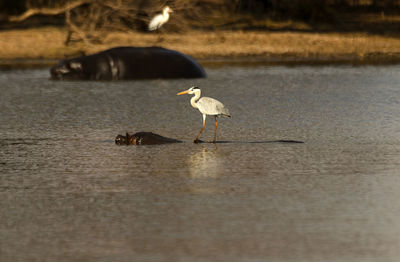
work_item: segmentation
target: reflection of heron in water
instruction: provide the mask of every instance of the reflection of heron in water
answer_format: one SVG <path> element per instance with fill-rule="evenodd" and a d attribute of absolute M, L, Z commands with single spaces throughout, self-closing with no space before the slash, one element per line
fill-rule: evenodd
<path fill-rule="evenodd" d="M 167 6 L 163 8 L 163 10 L 162 14 L 159 14 L 153 17 L 148 26 L 148 30 L 151 31 L 157 30 L 158 29 L 169 20 L 169 13 L 171 13 L 174 11 Z"/>
<path fill-rule="evenodd" d="M 215 125 L 214 138 L 212 142 L 215 143 L 216 141 L 217 130 L 218 126 L 217 117 L 231 117 L 229 111 L 222 103 L 215 99 L 207 97 L 200 98 L 201 94 L 201 89 L 195 86 L 187 90 L 179 93 L 176 95 L 189 94 L 194 94 L 194 97 L 191 98 L 190 102 L 193 107 L 198 109 L 203 115 L 203 124 L 201 129 L 199 133 L 196 137 L 194 141 L 195 143 L 200 142 L 198 138 L 199 138 L 205 127 L 206 115 L 210 115 L 215 117 Z"/>
<path fill-rule="evenodd" d="M 207 178 L 205 177 L 213 178 L 217 177 L 223 174 L 221 163 L 221 159 L 218 155 L 216 150 L 213 149 L 213 146 L 211 147 L 203 145 L 199 151 L 197 150 L 193 151 L 188 157 L 188 161 L 189 175 L 193 178 Z M 196 189 L 196 191 L 207 191 L 211 190 L 212 185 L 197 185 L 195 184 L 193 185 Z"/>

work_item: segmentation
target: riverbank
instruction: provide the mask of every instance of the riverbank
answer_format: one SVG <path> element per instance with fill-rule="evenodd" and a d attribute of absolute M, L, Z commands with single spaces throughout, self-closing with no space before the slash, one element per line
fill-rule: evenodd
<path fill-rule="evenodd" d="M 400 38 L 391 36 L 379 35 L 372 35 L 364 33 L 320 33 L 298 32 L 240 31 L 213 31 L 209 32 L 199 31 L 180 33 L 166 33 L 156 34 L 129 32 L 125 33 L 111 33 L 103 37 L 102 44 L 88 45 L 80 43 L 65 47 L 64 43 L 66 36 L 66 32 L 60 28 L 47 27 L 38 29 L 0 31 L 0 67 L 4 68 L 33 67 L 47 66 L 56 63 L 59 59 L 93 53 L 116 46 L 151 46 L 155 45 L 177 50 L 192 56 L 205 64 L 232 63 L 353 63 L 359 64 L 394 63 L 400 63 Z"/>

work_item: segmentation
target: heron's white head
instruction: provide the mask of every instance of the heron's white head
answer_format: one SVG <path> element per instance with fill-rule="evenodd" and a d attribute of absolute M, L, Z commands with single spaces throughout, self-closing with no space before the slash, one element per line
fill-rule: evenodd
<path fill-rule="evenodd" d="M 189 94 L 193 94 L 200 93 L 201 91 L 199 87 L 195 86 L 194 86 L 190 88 L 189 89 L 178 93 L 177 95 Z"/>
<path fill-rule="evenodd" d="M 172 13 L 173 11 L 170 7 L 166 6 L 163 8 L 163 12 L 166 13 Z"/>

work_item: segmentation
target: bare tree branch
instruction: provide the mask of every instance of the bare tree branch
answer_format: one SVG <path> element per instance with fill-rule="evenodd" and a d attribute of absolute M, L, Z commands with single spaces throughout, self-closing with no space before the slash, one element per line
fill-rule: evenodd
<path fill-rule="evenodd" d="M 66 41 L 65 40 L 65 45 L 68 45 L 71 40 L 72 36 L 72 33 L 75 32 L 86 45 L 90 44 L 90 43 L 84 32 L 82 31 L 71 21 L 70 16 L 70 9 L 66 11 L 66 22 L 69 27 L 69 29 Z"/>
<path fill-rule="evenodd" d="M 28 10 L 22 14 L 20 15 L 14 16 L 10 16 L 9 19 L 10 22 L 19 22 L 23 21 L 32 16 L 37 15 L 55 15 L 62 14 L 70 10 L 91 2 L 93 2 L 90 0 L 79 0 L 79 1 L 68 3 L 64 6 L 55 8 L 33 8 Z"/>
<path fill-rule="evenodd" d="M 181 32 L 186 30 L 193 26 L 199 27 L 209 19 L 207 18 L 219 17 L 221 12 L 225 8 L 219 4 L 224 0 L 196 0 L 192 1 L 182 0 L 106 0 L 102 1 L 92 0 L 63 0 L 68 1 L 64 5 L 52 8 L 46 7 L 37 7 L 33 6 L 22 14 L 9 17 L 9 22 L 21 22 L 35 15 L 45 15 L 49 16 L 64 15 L 67 32 L 65 43 L 67 45 L 73 42 L 83 42 L 87 44 L 100 43 L 109 32 L 134 30 L 143 31 L 147 31 L 147 25 L 151 18 L 167 4 L 175 11 L 173 18 L 168 24 L 168 30 L 172 32 Z"/>

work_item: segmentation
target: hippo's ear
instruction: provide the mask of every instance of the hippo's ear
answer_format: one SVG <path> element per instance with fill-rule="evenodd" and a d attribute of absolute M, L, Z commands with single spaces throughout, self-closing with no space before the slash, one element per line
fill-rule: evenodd
<path fill-rule="evenodd" d="M 71 69 L 82 69 L 82 64 L 79 62 L 70 62 L 69 64 Z"/>

